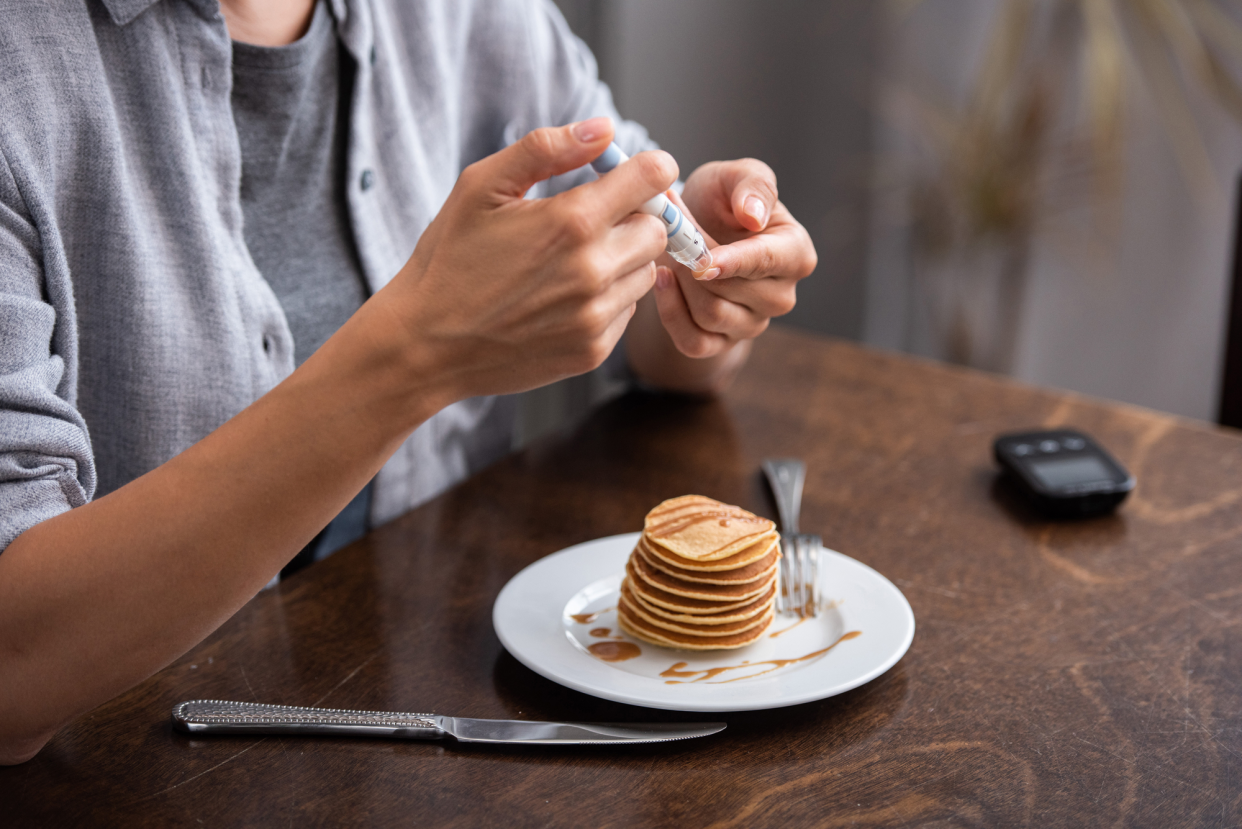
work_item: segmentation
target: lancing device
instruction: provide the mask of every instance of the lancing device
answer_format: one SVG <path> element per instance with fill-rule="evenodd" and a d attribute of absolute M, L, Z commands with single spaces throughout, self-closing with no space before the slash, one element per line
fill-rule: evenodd
<path fill-rule="evenodd" d="M 639 207 L 640 212 L 655 216 L 664 223 L 667 233 L 666 251 L 677 261 L 697 273 L 707 270 L 712 264 L 712 255 L 698 230 L 666 195 L 662 193 L 652 198 Z M 600 175 L 606 174 L 629 158 L 615 143 L 611 143 L 604 153 L 591 163 L 592 168 Z"/>

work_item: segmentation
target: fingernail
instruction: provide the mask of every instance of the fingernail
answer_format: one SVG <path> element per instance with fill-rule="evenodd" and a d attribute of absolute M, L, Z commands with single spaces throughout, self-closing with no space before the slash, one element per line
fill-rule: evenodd
<path fill-rule="evenodd" d="M 656 277 L 656 287 L 662 290 L 669 288 L 673 277 L 671 270 L 666 267 L 661 266 L 657 268 Z"/>
<path fill-rule="evenodd" d="M 721 272 L 721 268 L 717 267 L 713 267 L 699 274 L 695 274 L 695 279 L 702 281 L 707 281 L 712 280 L 719 276 Z"/>
<path fill-rule="evenodd" d="M 747 198 L 744 204 L 744 210 L 746 214 L 754 218 L 762 228 L 766 223 L 766 209 L 762 201 L 758 197 L 752 196 Z"/>
<path fill-rule="evenodd" d="M 611 122 L 608 117 L 600 116 L 573 124 L 570 131 L 580 142 L 587 143 L 594 141 L 606 133 L 611 128 Z"/>

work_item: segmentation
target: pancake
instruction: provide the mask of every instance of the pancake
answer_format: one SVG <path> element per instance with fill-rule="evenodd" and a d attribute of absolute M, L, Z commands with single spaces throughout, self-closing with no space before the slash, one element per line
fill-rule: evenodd
<path fill-rule="evenodd" d="M 706 584 L 727 585 L 749 582 L 769 576 L 777 569 L 779 556 L 778 544 L 773 544 L 767 555 L 735 569 L 723 571 L 691 569 L 675 566 L 651 552 L 651 545 L 646 545 L 641 538 L 635 552 L 647 566 L 684 581 Z"/>
<path fill-rule="evenodd" d="M 646 536 L 640 536 L 639 544 L 650 557 L 654 557 L 672 566 L 698 572 L 722 572 L 739 568 L 764 557 L 775 549 L 779 552 L 779 534 L 773 533 L 769 536 L 763 536 L 754 544 L 739 552 L 721 559 L 703 561 L 685 558 L 647 540 Z"/>
<path fill-rule="evenodd" d="M 641 641 L 665 647 L 695 650 L 737 649 L 757 640 L 771 626 L 778 584 L 779 537 L 771 520 L 697 494 L 664 501 L 645 516 L 644 530 L 628 560 L 617 603 L 617 624 L 623 632 Z"/>
<path fill-rule="evenodd" d="M 631 589 L 648 604 L 652 604 L 672 611 L 689 615 L 704 615 L 736 610 L 753 603 L 754 599 L 745 599 L 733 602 L 724 602 L 687 598 L 663 591 L 639 580 L 632 580 Z"/>
<path fill-rule="evenodd" d="M 771 604 L 775 589 L 775 585 L 766 593 L 747 605 L 733 610 L 709 614 L 688 614 L 678 613 L 647 602 L 634 589 L 627 579 L 622 582 L 621 593 L 622 597 L 634 605 L 640 616 L 654 616 L 674 622 L 679 622 L 705 626 L 730 623 L 753 619 L 762 614 Z"/>
<path fill-rule="evenodd" d="M 668 647 L 691 650 L 706 650 L 738 648 L 758 640 L 769 627 L 774 617 L 774 612 L 771 608 L 764 614 L 759 624 L 743 632 L 721 637 L 709 637 L 684 634 L 658 628 L 629 613 L 625 605 L 618 605 L 618 625 L 623 631 L 636 638 L 652 644 Z"/>
<path fill-rule="evenodd" d="M 633 599 L 633 595 L 623 587 L 618 606 L 624 606 L 628 615 L 647 624 L 665 631 L 707 637 L 721 637 L 742 633 L 761 623 L 766 618 L 762 612 L 750 618 L 737 621 L 711 624 L 701 624 L 693 622 L 678 622 L 649 613 L 643 608 L 641 604 Z"/>
<path fill-rule="evenodd" d="M 762 538 L 775 533 L 775 525 L 771 520 L 761 517 L 735 506 L 725 504 L 703 496 L 689 495 L 665 501 L 649 512 L 645 518 L 644 535 L 648 540 L 681 557 L 697 561 L 712 561 L 726 558 L 758 543 Z"/>
<path fill-rule="evenodd" d="M 766 591 L 770 584 L 776 577 L 776 571 L 774 567 L 771 573 L 748 582 L 725 585 L 715 585 L 686 581 L 650 567 L 640 556 L 631 555 L 627 568 L 627 572 L 633 580 L 642 582 L 669 593 L 686 598 L 722 602 L 736 602 L 756 597 Z"/>

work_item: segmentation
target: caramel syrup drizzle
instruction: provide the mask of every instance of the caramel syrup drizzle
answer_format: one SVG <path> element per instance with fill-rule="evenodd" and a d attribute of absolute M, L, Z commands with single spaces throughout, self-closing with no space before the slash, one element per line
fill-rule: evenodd
<path fill-rule="evenodd" d="M 783 629 L 769 634 L 769 638 L 774 639 L 802 624 L 810 618 L 809 614 L 800 614 L 800 617 L 797 621 Z"/>
<path fill-rule="evenodd" d="M 757 516 L 748 516 L 741 514 L 737 510 L 725 509 L 709 509 L 692 512 L 688 515 L 677 516 L 660 521 L 657 516 L 653 516 L 651 527 L 646 531 L 649 536 L 657 538 L 665 537 L 702 522 L 717 519 L 721 521 L 721 526 L 728 527 L 731 520 L 736 520 L 746 523 L 770 523 L 768 519 Z"/>
<path fill-rule="evenodd" d="M 770 520 L 756 516 L 747 517 L 730 510 L 706 510 L 687 517 L 672 518 L 662 522 L 654 522 L 645 533 L 652 538 L 666 538 L 696 524 L 719 518 L 721 526 L 729 526 L 729 520 L 735 520 L 752 524 L 770 524 Z M 712 551 L 709 555 L 745 540 L 760 537 L 770 530 L 766 529 L 744 535 Z"/>
<path fill-rule="evenodd" d="M 763 665 L 773 666 L 756 674 L 717 681 L 709 684 L 719 684 L 756 678 L 789 665 L 810 660 L 822 656 L 842 642 L 860 636 L 862 631 L 849 631 L 826 648 L 796 658 L 767 660 L 754 663 L 745 661 L 737 665 L 724 666 L 702 670 L 683 670 L 688 666 L 688 662 L 679 662 L 659 674 L 669 685 L 698 683 L 711 680 L 729 671 L 747 668 L 753 668 Z"/>
<path fill-rule="evenodd" d="M 607 662 L 616 662 L 623 661 L 637 657 L 641 655 L 641 649 L 635 644 L 624 641 L 605 641 L 592 644 L 587 649 L 593 656 Z"/>
<path fill-rule="evenodd" d="M 577 624 L 589 624 L 593 622 L 600 616 L 615 609 L 615 607 L 608 607 L 592 613 L 572 614 L 570 616 Z"/>

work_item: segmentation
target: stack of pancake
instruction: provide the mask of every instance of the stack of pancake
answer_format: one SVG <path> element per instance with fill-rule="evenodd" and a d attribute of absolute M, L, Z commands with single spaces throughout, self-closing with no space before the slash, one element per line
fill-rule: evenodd
<path fill-rule="evenodd" d="M 737 648 L 758 640 L 773 621 L 780 539 L 773 522 L 737 507 L 694 494 L 662 502 L 646 516 L 644 531 L 629 559 L 618 606 L 618 621 L 622 630 L 643 641 L 669 647 L 697 650 Z"/>

